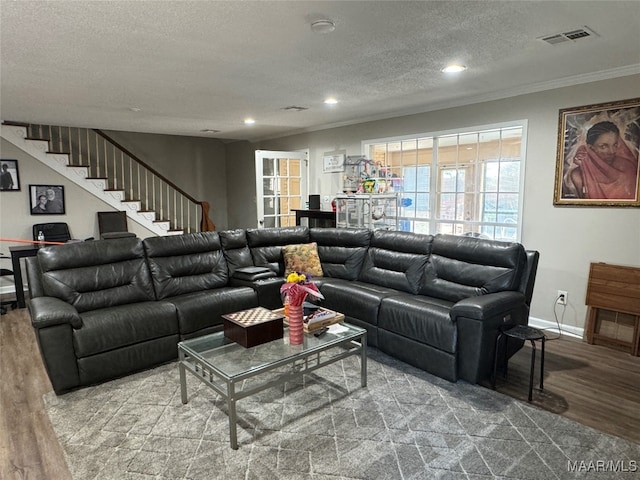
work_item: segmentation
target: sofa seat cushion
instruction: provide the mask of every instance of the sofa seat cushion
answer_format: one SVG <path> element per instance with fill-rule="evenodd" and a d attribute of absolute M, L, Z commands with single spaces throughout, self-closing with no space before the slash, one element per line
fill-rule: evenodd
<path fill-rule="evenodd" d="M 382 299 L 378 321 L 378 328 L 383 329 L 431 346 L 449 353 L 455 353 L 457 345 L 457 326 L 450 318 L 449 312 L 453 303 L 448 301 L 424 296 L 404 295 L 398 295 Z"/>
<path fill-rule="evenodd" d="M 258 306 L 258 300 L 255 291 L 248 287 L 226 287 L 217 289 L 186 294 L 165 299 L 175 305 L 177 312 L 179 331 L 181 335 L 188 335 L 199 330 L 222 324 L 221 315 L 238 311 Z"/>
<path fill-rule="evenodd" d="M 170 303 L 159 301 L 122 305 L 84 312 L 81 316 L 83 324 L 81 328 L 73 330 L 73 340 L 75 353 L 77 358 L 85 357 L 146 341 L 178 333 L 178 325 L 175 306 Z"/>
<path fill-rule="evenodd" d="M 325 299 L 322 301 L 322 305 L 328 308 L 342 313 L 349 317 L 357 318 L 372 325 L 378 325 L 378 312 L 380 304 L 383 298 L 397 294 L 397 291 L 389 288 L 358 281 L 350 281 L 339 279 L 329 279 L 319 282 L 319 287 Z"/>

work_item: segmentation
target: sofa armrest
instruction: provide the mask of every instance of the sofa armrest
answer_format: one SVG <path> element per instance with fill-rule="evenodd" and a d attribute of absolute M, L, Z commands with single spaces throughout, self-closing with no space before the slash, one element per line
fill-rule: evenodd
<path fill-rule="evenodd" d="M 277 275 L 275 272 L 265 267 L 243 267 L 236 269 L 232 276 L 232 279 L 241 280 L 243 281 L 254 282 L 262 279 L 276 277 Z"/>
<path fill-rule="evenodd" d="M 451 318 L 454 322 L 459 317 L 483 321 L 498 321 L 498 323 L 511 323 L 504 318 L 512 312 L 520 312 L 523 307 L 526 307 L 526 301 L 525 297 L 522 293 L 514 291 L 504 291 L 495 293 L 467 298 L 459 301 L 452 306 L 450 313 Z"/>
<path fill-rule="evenodd" d="M 238 279 L 235 276 L 230 279 L 229 286 L 234 287 L 238 287 L 240 286 L 252 288 L 256 293 L 258 297 L 258 305 L 269 309 L 276 309 L 282 307 L 282 298 L 280 292 L 280 288 L 285 281 L 283 277 L 279 276 L 263 278 L 252 281 Z"/>
<path fill-rule="evenodd" d="M 39 329 L 56 325 L 69 324 L 75 329 L 82 328 L 82 320 L 75 307 L 55 297 L 38 297 L 30 300 L 29 304 L 29 308 L 32 324 L 35 329 Z"/>
<path fill-rule="evenodd" d="M 506 291 L 463 299 L 451 307 L 450 316 L 457 326 L 458 340 L 458 378 L 473 383 L 477 383 L 488 377 L 491 373 L 494 361 L 496 338 L 500 327 L 504 325 L 527 324 L 529 311 L 524 293 L 511 291 Z M 511 342 L 510 356 L 522 347 L 522 343 L 515 342 Z"/>

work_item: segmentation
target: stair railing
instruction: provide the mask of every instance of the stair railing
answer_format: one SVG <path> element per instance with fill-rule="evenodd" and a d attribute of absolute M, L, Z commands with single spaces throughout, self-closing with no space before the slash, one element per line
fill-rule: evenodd
<path fill-rule="evenodd" d="M 88 178 L 103 179 L 107 186 L 106 191 L 122 192 L 124 202 L 138 202 L 139 212 L 156 212 L 156 222 L 169 221 L 170 230 L 181 230 L 186 233 L 210 230 L 214 230 L 215 226 L 208 217 L 208 204 L 194 198 L 100 130 L 80 128 L 29 124 L 27 126 L 29 139 L 48 140 L 50 152 L 68 154 L 70 166 L 87 167 L 89 172 Z"/>

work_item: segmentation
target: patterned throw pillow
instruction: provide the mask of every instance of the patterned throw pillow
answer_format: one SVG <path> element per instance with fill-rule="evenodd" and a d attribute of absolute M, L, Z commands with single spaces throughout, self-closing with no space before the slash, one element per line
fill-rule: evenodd
<path fill-rule="evenodd" d="M 323 272 L 318 254 L 317 245 L 314 241 L 313 243 L 284 246 L 282 250 L 285 264 L 285 277 L 293 272 L 309 274 L 313 277 L 319 277 L 323 276 Z"/>

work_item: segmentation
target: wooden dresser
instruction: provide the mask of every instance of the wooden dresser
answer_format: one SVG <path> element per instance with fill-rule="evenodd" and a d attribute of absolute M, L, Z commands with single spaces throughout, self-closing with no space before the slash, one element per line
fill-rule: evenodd
<path fill-rule="evenodd" d="M 587 317 L 586 338 L 588 343 L 603 345 L 626 351 L 635 356 L 640 356 L 640 268 L 602 263 L 591 263 L 586 298 L 586 304 L 588 308 Z"/>

